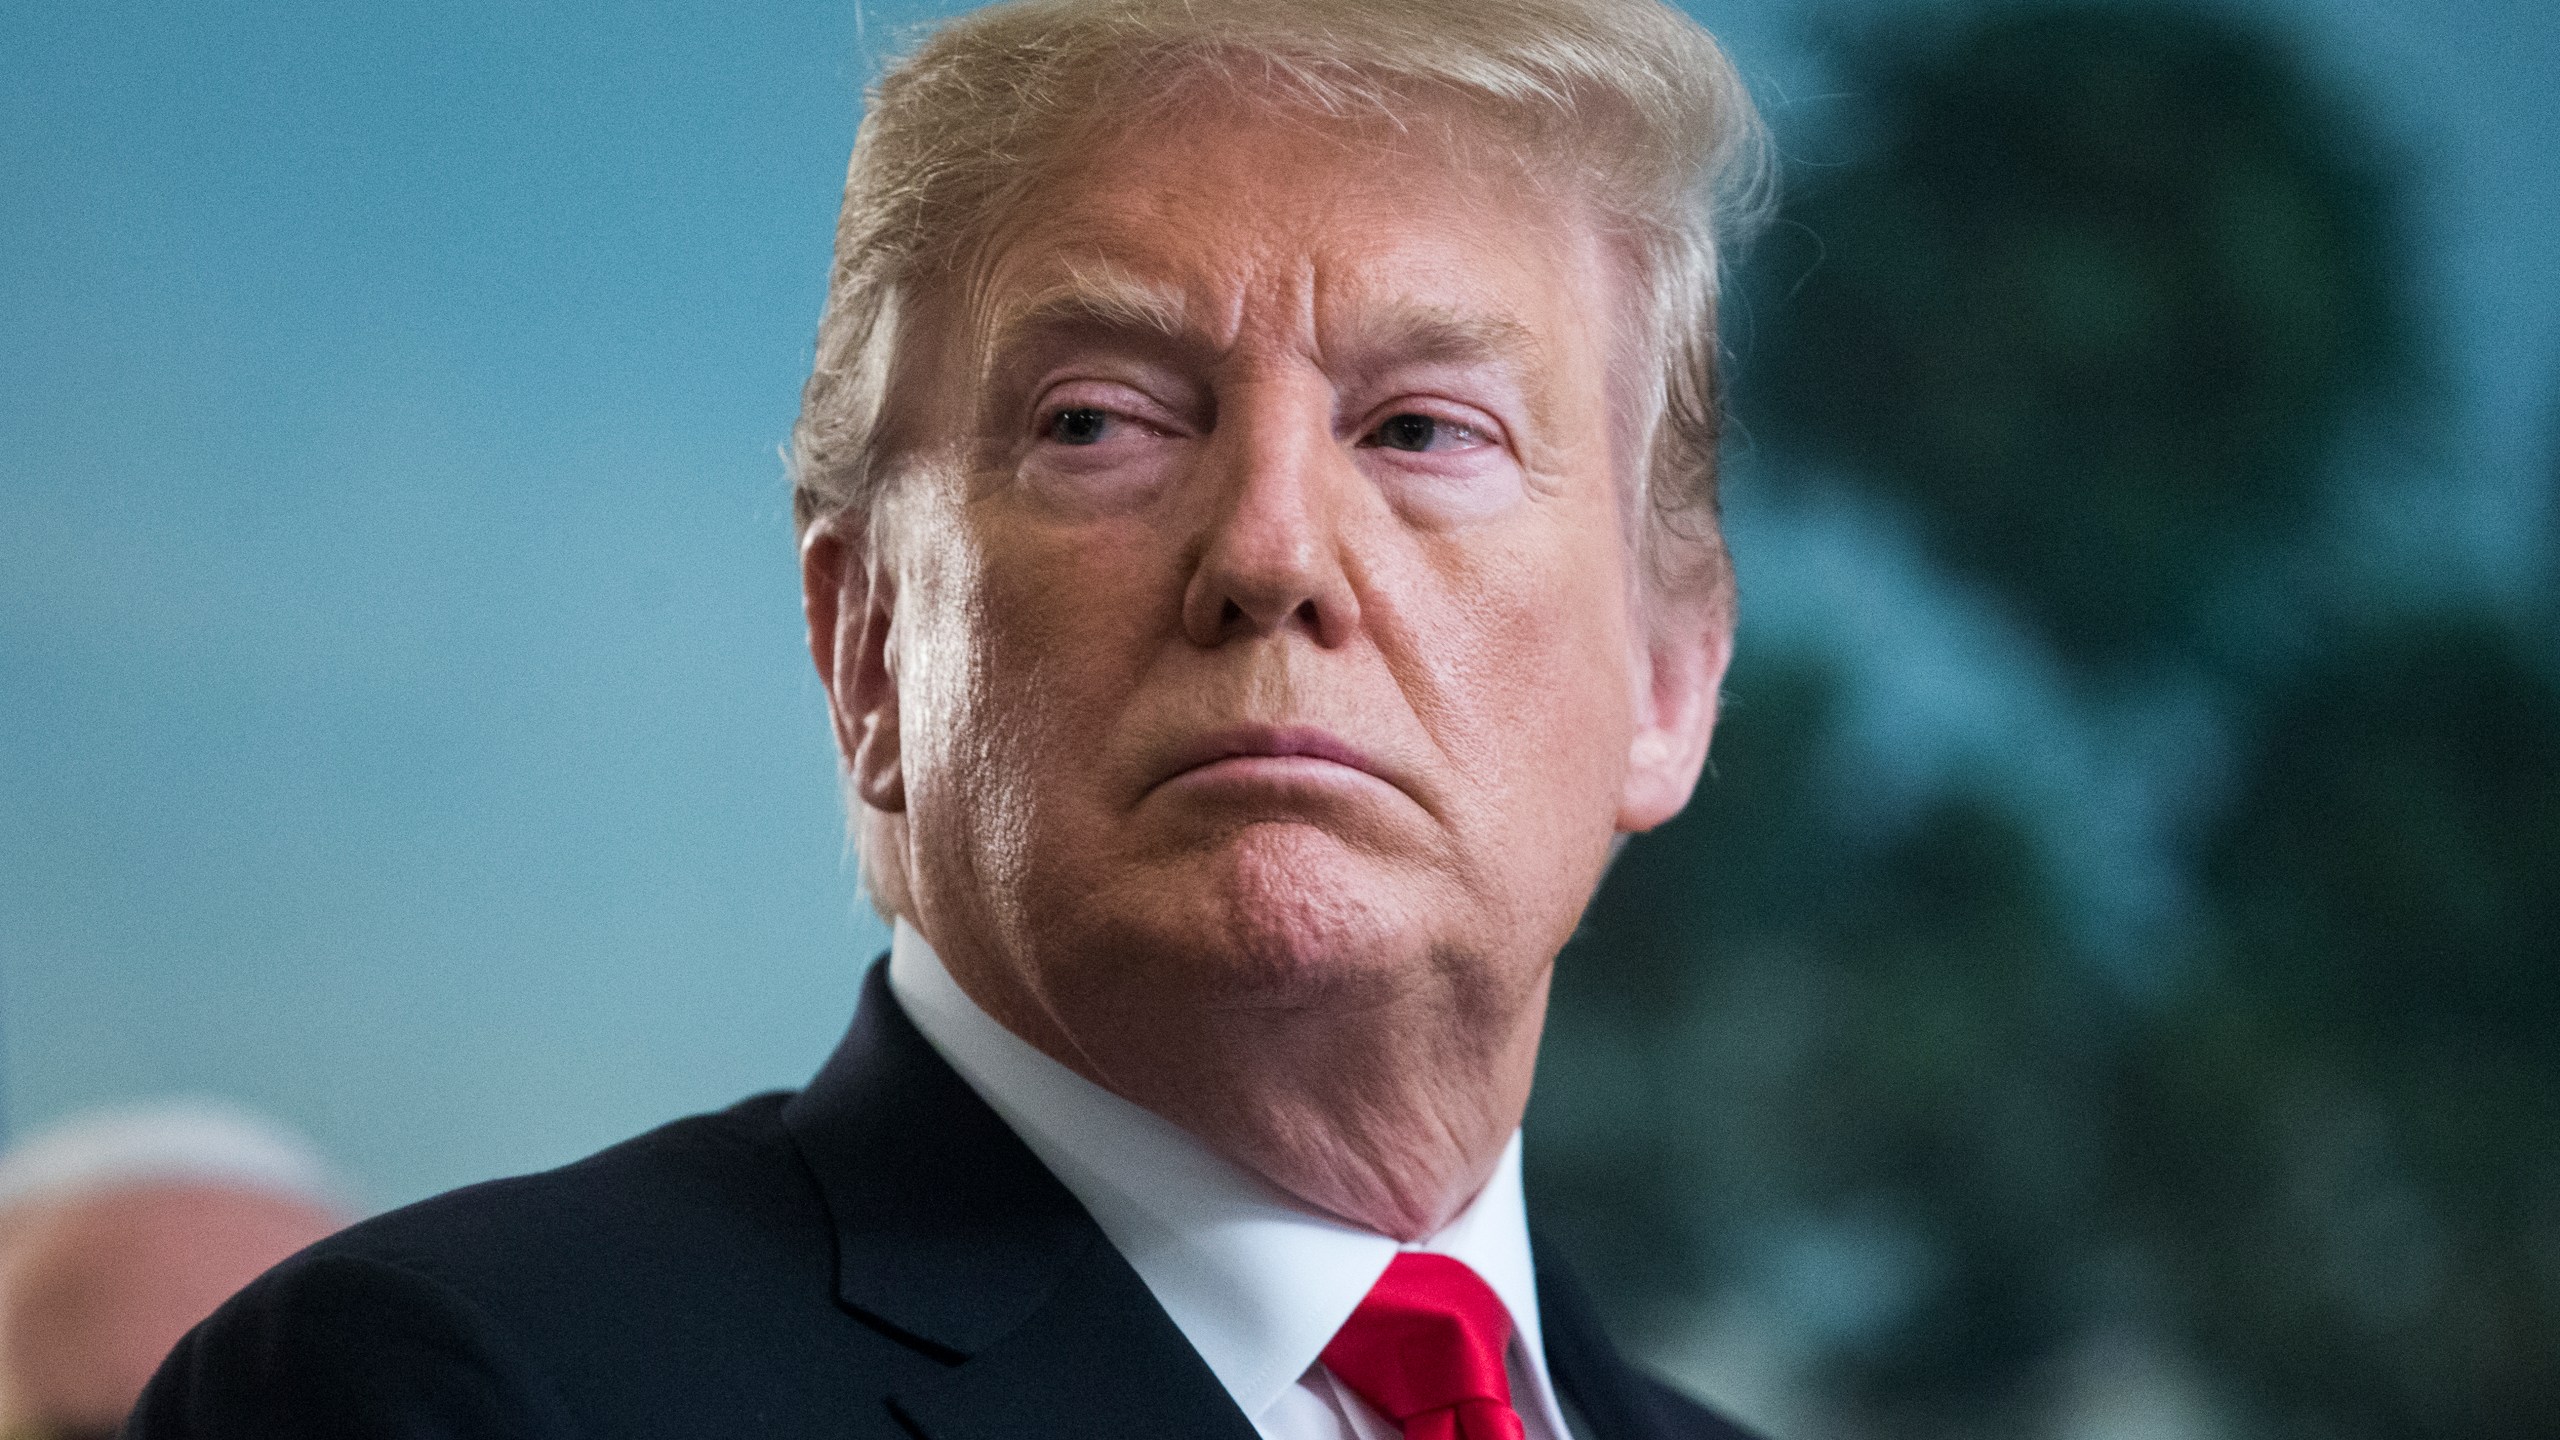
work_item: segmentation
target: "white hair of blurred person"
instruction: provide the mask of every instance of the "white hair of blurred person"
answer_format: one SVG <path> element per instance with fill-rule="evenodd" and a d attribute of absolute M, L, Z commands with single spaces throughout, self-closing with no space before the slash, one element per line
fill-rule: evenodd
<path fill-rule="evenodd" d="M 62 1440 L 113 1434 L 158 1363 L 186 1331 L 264 1269 L 342 1226 L 351 1217 L 342 1190 L 307 1142 L 237 1107 L 211 1100 L 177 1100 L 89 1112 L 58 1122 L 0 1156 L 0 1436 L 8 1440 Z"/>

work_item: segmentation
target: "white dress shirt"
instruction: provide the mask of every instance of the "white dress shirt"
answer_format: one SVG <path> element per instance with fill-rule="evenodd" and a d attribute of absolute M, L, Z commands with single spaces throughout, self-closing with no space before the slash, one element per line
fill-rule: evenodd
<path fill-rule="evenodd" d="M 1487 1185 L 1443 1231 L 1410 1246 L 1309 1209 L 1216 1154 L 1186 1131 L 1082 1078 L 1004 1028 L 963 993 L 925 939 L 902 920 L 894 929 L 888 985 L 922 1035 L 1084 1205 L 1265 1440 L 1400 1440 L 1400 1429 L 1340 1384 L 1318 1362 L 1319 1354 L 1401 1249 L 1429 1251 L 1459 1259 L 1484 1278 L 1509 1311 L 1514 1333 L 1507 1358 L 1513 1401 L 1530 1440 L 1569 1440 L 1545 1363 L 1520 1179 L 1520 1138 L 1515 1131 Z"/>

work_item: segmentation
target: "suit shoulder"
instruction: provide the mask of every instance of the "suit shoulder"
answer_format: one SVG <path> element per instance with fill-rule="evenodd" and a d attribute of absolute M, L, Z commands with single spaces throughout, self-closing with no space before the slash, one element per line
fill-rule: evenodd
<path fill-rule="evenodd" d="M 550 1171 L 467 1185 L 354 1224 L 311 1249 L 326 1256 L 365 1258 L 432 1273 L 469 1270 L 483 1261 L 517 1264 L 566 1249 L 583 1257 L 622 1244 L 640 1248 L 676 1229 L 698 1236 L 705 1224 L 724 1231 L 803 1198 L 814 1203 L 814 1192 L 781 1124 L 782 1094 L 758 1094 L 711 1115 L 692 1115 Z"/>
<path fill-rule="evenodd" d="M 566 1437 L 576 1432 L 556 1389 L 523 1359 L 520 1347 L 488 1314 L 451 1288 L 382 1261 L 307 1251 L 266 1273 L 183 1339 L 143 1393 L 123 1433 L 134 1440 L 268 1440 L 367 1435 Z"/>
<path fill-rule="evenodd" d="M 837 1303 L 835 1232 L 824 1201 L 781 1117 L 783 1097 L 767 1094 L 718 1113 L 679 1121 L 560 1169 L 467 1187 L 366 1221 L 312 1247 L 256 1281 L 193 1333 L 153 1383 L 151 1440 L 262 1435 L 553 1435 L 563 1425 L 584 1436 L 704 1437 L 808 1431 L 815 1414 L 845 1434 L 888 1434 L 895 1428 L 881 1398 L 895 1378 L 935 1367 L 847 1315 Z M 348 1414 L 385 1416 L 383 1427 L 302 1427 L 285 1397 L 342 1394 Z M 409 1415 L 434 1420 L 429 1429 L 403 1428 Z"/>
<path fill-rule="evenodd" d="M 500 1291 L 519 1291 L 549 1275 L 572 1278 L 584 1289 L 618 1264 L 658 1265 L 734 1245 L 751 1245 L 757 1233 L 812 1220 L 820 1202 L 779 1117 L 784 1094 L 755 1096 L 723 1111 L 681 1119 L 557 1169 L 466 1186 L 358 1223 L 319 1243 L 310 1254 L 388 1263 L 478 1292 L 488 1280 Z"/>

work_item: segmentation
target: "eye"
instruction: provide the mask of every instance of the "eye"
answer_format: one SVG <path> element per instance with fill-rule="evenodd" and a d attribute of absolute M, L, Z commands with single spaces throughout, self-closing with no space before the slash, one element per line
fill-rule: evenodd
<path fill-rule="evenodd" d="M 1028 435 L 1011 459 L 1021 494 L 1059 514 L 1091 516 L 1122 513 L 1144 505 L 1161 491 L 1179 456 L 1178 430 L 1165 425 L 1167 407 L 1136 387 L 1084 376 L 1046 387 L 1026 415 Z"/>
<path fill-rule="evenodd" d="M 1391 416 L 1381 423 L 1363 443 L 1380 448 L 1415 453 L 1423 453 L 1485 443 L 1487 437 L 1470 426 L 1420 413 L 1402 412 Z"/>
<path fill-rule="evenodd" d="M 1055 412 L 1044 427 L 1047 438 L 1062 444 L 1077 446 L 1097 445 L 1105 436 L 1112 418 L 1107 411 L 1091 407 L 1068 407 Z"/>

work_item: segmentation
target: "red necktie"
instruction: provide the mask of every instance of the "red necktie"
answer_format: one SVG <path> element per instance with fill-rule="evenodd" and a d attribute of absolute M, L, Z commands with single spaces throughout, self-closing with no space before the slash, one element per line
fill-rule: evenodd
<path fill-rule="evenodd" d="M 1405 1440 L 1524 1440 L 1523 1425 L 1512 1405 L 1504 1358 L 1512 1327 L 1509 1315 L 1496 1293 L 1466 1264 L 1440 1254 L 1401 1252 L 1320 1356 L 1327 1369 L 1371 1406 L 1400 1424 Z"/>

